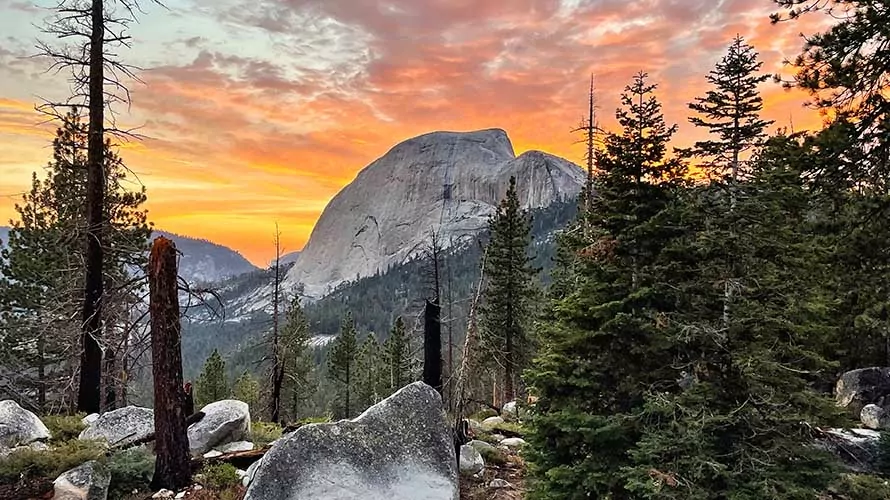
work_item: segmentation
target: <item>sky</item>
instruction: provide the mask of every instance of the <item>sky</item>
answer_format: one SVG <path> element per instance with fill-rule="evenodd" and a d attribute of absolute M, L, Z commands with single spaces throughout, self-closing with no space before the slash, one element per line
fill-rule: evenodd
<path fill-rule="evenodd" d="M 402 140 L 434 130 L 471 130 L 496 127 L 507 131 L 517 152 L 540 149 L 580 163 L 583 151 L 572 132 L 585 114 L 589 75 L 596 74 L 598 112 L 603 127 L 612 128 L 620 92 L 638 70 L 651 74 L 668 121 L 681 126 L 674 145 L 687 146 L 703 135 L 688 122 L 688 103 L 707 89 L 705 77 L 738 33 L 756 48 L 765 64 L 762 71 L 790 76 L 794 70 L 783 63 L 794 58 L 804 45 L 801 35 L 823 30 L 828 20 L 816 14 L 772 26 L 767 16 L 778 9 L 771 0 L 241 0 L 165 0 L 165 8 L 144 0 L 139 24 L 132 26 L 133 48 L 118 50 L 123 60 L 138 67 L 142 83 L 130 82 L 132 105 L 117 108 L 124 127 L 138 127 L 143 139 L 122 144 L 121 155 L 137 181 L 147 187 L 149 216 L 157 228 L 212 240 L 238 250 L 255 264 L 266 265 L 274 253 L 273 236 L 277 222 L 286 252 L 302 248 L 325 205 L 359 170 Z M 66 73 L 47 72 L 49 61 L 34 56 L 37 39 L 55 43 L 39 30 L 56 0 L 0 0 L 0 226 L 15 216 L 14 205 L 51 156 L 52 129 L 33 108 L 42 99 L 63 100 L 69 91 Z M 806 95 L 770 82 L 762 85 L 766 118 L 777 121 L 772 128 L 819 129 L 822 119 L 805 105 Z"/>

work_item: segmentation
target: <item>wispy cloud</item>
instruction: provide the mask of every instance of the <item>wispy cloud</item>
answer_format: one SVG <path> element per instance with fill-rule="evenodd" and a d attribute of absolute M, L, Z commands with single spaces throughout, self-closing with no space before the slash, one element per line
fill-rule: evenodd
<path fill-rule="evenodd" d="M 145 86 L 134 86 L 134 105 L 128 118 L 150 139 L 124 149 L 123 156 L 149 189 L 151 215 L 160 227 L 210 238 L 240 249 L 257 263 L 269 260 L 271 227 L 276 219 L 283 226 L 288 247 L 300 248 L 327 201 L 364 166 L 400 140 L 432 130 L 501 127 L 508 131 L 518 152 L 537 147 L 579 161 L 581 153 L 570 134 L 584 110 L 588 74 L 596 72 L 601 118 L 610 127 L 620 91 L 638 69 L 648 71 L 659 84 L 667 119 L 681 125 L 677 146 L 693 141 L 700 133 L 686 123 L 687 103 L 705 90 L 704 77 L 736 34 L 744 35 L 760 51 L 767 72 L 783 71 L 782 61 L 797 54 L 802 43 L 798 33 L 816 31 L 826 20 L 815 17 L 777 26 L 768 24 L 772 3 L 735 0 L 369 0 L 189 0 L 165 10 L 153 8 L 134 31 L 136 46 L 128 57 L 143 67 Z M 14 8 L 19 3 L 1 0 L 14 7 L 0 24 L 0 34 L 7 27 L 11 37 L 0 41 L 0 140 L 15 158 L 0 163 L 2 191 L 23 190 L 29 181 L 26 164 L 38 169 L 48 154 L 30 104 L 36 94 L 63 94 L 65 81 L 41 73 L 41 61 L 20 58 L 37 33 L 27 25 L 42 14 Z M 818 126 L 818 116 L 802 107 L 803 95 L 766 84 L 767 117 L 800 128 Z M 0 218 L 9 218 L 12 202 L 0 197 Z"/>

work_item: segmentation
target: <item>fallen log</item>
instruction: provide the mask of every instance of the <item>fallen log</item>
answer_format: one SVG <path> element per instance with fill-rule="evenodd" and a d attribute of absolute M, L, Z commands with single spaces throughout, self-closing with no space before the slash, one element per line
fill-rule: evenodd
<path fill-rule="evenodd" d="M 191 463 L 192 470 L 196 471 L 205 465 L 209 464 L 224 463 L 228 463 L 240 469 L 245 470 L 255 462 L 261 459 L 270 448 L 269 445 L 263 448 L 247 451 L 241 451 L 228 453 L 213 457 L 205 457 L 201 456 L 192 458 Z"/>

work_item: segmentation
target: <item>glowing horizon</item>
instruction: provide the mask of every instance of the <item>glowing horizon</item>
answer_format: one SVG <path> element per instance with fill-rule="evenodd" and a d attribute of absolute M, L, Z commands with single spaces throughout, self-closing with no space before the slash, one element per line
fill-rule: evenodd
<path fill-rule="evenodd" d="M 649 0 L 640 3 L 615 0 L 260 0 L 248 7 L 234 0 L 180 0 L 163 9 L 148 5 L 139 25 L 133 26 L 134 49 L 122 52 L 126 61 L 146 69 L 139 73 L 146 85 L 134 84 L 132 110 L 121 119 L 140 126 L 146 140 L 125 144 L 120 155 L 147 188 L 149 216 L 158 229 L 205 239 L 236 249 L 256 265 L 265 266 L 272 256 L 274 224 L 278 222 L 287 251 L 301 250 L 324 206 L 357 172 L 402 140 L 435 130 L 505 129 L 518 153 L 537 148 L 581 164 L 583 148 L 570 133 L 585 113 L 589 74 L 596 74 L 599 115 L 604 126 L 611 127 L 620 92 L 639 69 L 652 75 L 668 122 L 681 125 L 674 146 L 687 146 L 702 134 L 687 122 L 687 103 L 706 90 L 705 76 L 738 33 L 760 52 L 764 72 L 789 74 L 782 61 L 795 58 L 803 43 L 797 33 L 813 33 L 827 24 L 825 16 L 807 16 L 795 22 L 771 25 L 767 16 L 776 10 L 773 3 L 736 0 Z M 50 159 L 52 127 L 37 126 L 36 96 L 64 97 L 67 86 L 65 75 L 46 74 L 47 61 L 31 58 L 38 24 L 47 13 L 20 0 L 0 0 L 0 31 L 9 35 L 0 41 L 0 225 L 6 225 L 31 178 Z M 763 85 L 764 117 L 777 121 L 771 128 L 816 129 L 822 124 L 818 114 L 803 107 L 806 95 L 769 83 Z"/>

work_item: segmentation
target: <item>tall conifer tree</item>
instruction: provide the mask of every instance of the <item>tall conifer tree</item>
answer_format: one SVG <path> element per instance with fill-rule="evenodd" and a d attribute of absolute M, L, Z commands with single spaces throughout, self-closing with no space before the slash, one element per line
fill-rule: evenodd
<path fill-rule="evenodd" d="M 479 344 L 489 362 L 489 367 L 495 371 L 503 392 L 494 396 L 504 403 L 516 399 L 520 376 L 533 352 L 533 341 L 530 330 L 531 326 L 535 271 L 531 266 L 529 253 L 531 221 L 529 215 L 521 209 L 516 189 L 516 178 L 511 176 L 506 194 L 489 223 L 491 238 L 487 251 L 489 266 L 481 313 L 481 332 Z"/>
<path fill-rule="evenodd" d="M 592 220 L 591 239 L 577 255 L 571 285 L 553 298 L 542 321 L 541 350 L 528 374 L 532 389 L 538 396 L 529 437 L 535 482 L 534 498 L 630 498 L 621 471 L 630 464 L 629 454 L 642 432 L 632 417 L 642 406 L 647 389 L 670 378 L 673 355 L 664 330 L 664 316 L 674 308 L 676 291 L 660 279 L 659 254 L 666 241 L 675 236 L 675 227 L 659 219 L 683 179 L 683 163 L 667 156 L 667 144 L 677 127 L 665 124 L 660 105 L 645 73 L 639 73 L 621 96 L 622 105 L 616 113 L 622 131 L 607 134 L 595 182 L 597 195 Z"/>
<path fill-rule="evenodd" d="M 205 362 L 203 369 L 196 382 L 195 393 L 196 404 L 201 407 L 214 402 L 226 399 L 230 395 L 226 372 L 225 363 L 217 349 L 214 350 Z"/>
<path fill-rule="evenodd" d="M 342 418 L 348 418 L 353 416 L 354 411 L 357 406 L 356 401 L 357 362 L 359 351 L 355 326 L 352 315 L 348 313 L 342 321 L 339 335 L 333 342 L 328 357 L 328 375 L 337 387 L 337 396 L 335 416 Z"/>

